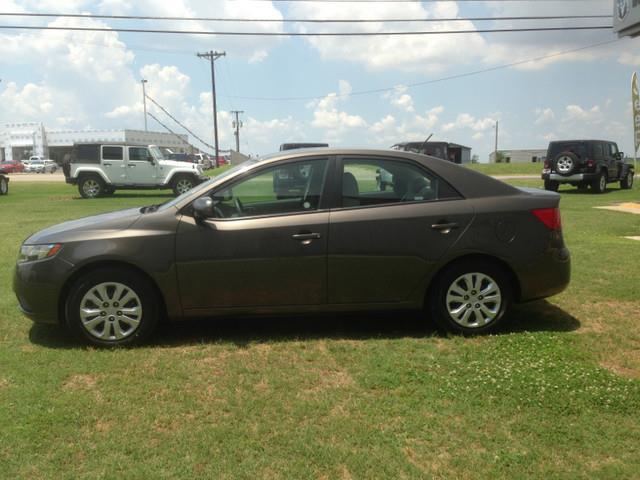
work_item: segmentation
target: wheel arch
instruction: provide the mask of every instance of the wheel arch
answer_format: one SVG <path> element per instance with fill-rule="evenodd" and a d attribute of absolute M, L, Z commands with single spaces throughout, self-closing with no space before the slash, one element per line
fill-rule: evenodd
<path fill-rule="evenodd" d="M 168 177 L 167 178 L 165 182 L 166 185 L 173 185 L 176 180 L 178 179 L 182 176 L 188 176 L 192 177 L 194 180 L 194 182 L 197 178 L 197 176 L 194 172 L 190 171 L 176 170 L 178 171 L 172 171 Z"/>
<path fill-rule="evenodd" d="M 154 290 L 160 302 L 160 322 L 166 320 L 167 314 L 166 302 L 163 294 L 156 281 L 142 269 L 135 265 L 130 263 L 118 260 L 101 260 L 84 265 L 70 275 L 63 284 L 58 297 L 58 322 L 64 325 L 66 302 L 69 294 L 74 283 L 82 276 L 97 269 L 104 268 L 121 268 L 135 272 L 147 280 Z"/>
<path fill-rule="evenodd" d="M 517 275 L 511 266 L 506 262 L 498 257 L 489 254 L 477 253 L 471 253 L 450 260 L 439 268 L 437 272 L 433 275 L 424 295 L 424 304 L 426 305 L 434 291 L 441 277 L 450 269 L 459 264 L 471 261 L 481 261 L 493 264 L 502 270 L 509 279 L 514 301 L 520 301 L 521 295 L 521 284 Z"/>
<path fill-rule="evenodd" d="M 76 178 L 79 183 L 82 179 L 84 177 L 95 175 L 99 176 L 106 184 L 111 184 L 110 180 L 106 177 L 102 171 L 98 169 L 83 169 L 76 172 Z"/>

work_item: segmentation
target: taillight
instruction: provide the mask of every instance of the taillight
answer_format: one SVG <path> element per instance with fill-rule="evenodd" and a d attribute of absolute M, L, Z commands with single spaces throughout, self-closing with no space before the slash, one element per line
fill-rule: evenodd
<path fill-rule="evenodd" d="M 587 167 L 591 168 L 595 165 L 595 161 L 592 159 L 587 159 L 586 161 Z"/>
<path fill-rule="evenodd" d="M 550 164 L 549 160 L 545 159 L 544 162 L 543 167 L 544 165 L 544 169 L 548 169 L 550 168 Z"/>
<path fill-rule="evenodd" d="M 562 229 L 560 212 L 559 208 L 547 208 L 543 209 L 538 209 L 531 211 L 548 229 L 553 230 L 560 230 Z"/>

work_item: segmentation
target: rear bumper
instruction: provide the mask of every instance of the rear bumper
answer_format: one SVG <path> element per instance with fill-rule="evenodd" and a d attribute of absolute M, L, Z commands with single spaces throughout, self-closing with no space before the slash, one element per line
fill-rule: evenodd
<path fill-rule="evenodd" d="M 570 282 L 571 276 L 571 258 L 569 250 L 565 247 L 553 248 L 546 251 L 541 255 L 525 265 L 516 266 L 516 273 L 520 281 L 520 290 L 519 301 L 525 302 L 543 298 L 555 295 L 564 291 Z"/>
<path fill-rule="evenodd" d="M 555 181 L 562 183 L 583 182 L 591 182 L 598 179 L 599 173 L 579 173 L 571 175 L 566 176 L 555 173 L 543 173 L 541 178 L 544 180 L 548 180 Z"/>

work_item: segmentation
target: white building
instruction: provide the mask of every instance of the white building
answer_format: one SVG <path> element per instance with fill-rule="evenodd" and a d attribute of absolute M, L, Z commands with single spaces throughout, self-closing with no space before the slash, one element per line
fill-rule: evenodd
<path fill-rule="evenodd" d="M 501 163 L 535 163 L 545 161 L 547 150 L 545 149 L 523 149 L 521 150 L 499 150 L 498 153 L 502 155 Z M 489 163 L 496 163 L 496 152 L 491 152 L 489 159 Z"/>
<path fill-rule="evenodd" d="M 122 129 L 118 130 L 48 130 L 42 123 L 36 122 L 29 123 L 16 123 L 0 125 L 0 160 L 24 159 L 32 155 L 40 155 L 61 162 L 65 154 L 70 153 L 74 143 L 109 142 L 127 143 L 141 145 L 156 145 L 168 148 L 177 153 L 191 151 L 187 135 L 161 132 Z"/>

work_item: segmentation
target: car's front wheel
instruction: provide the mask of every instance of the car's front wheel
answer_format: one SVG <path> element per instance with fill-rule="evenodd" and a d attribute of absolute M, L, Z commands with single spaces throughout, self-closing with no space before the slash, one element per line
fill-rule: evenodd
<path fill-rule="evenodd" d="M 151 334 L 157 325 L 159 314 L 157 294 L 149 281 L 137 272 L 123 268 L 107 267 L 92 271 L 79 278 L 72 286 L 66 304 L 66 319 L 67 325 L 73 333 L 84 341 L 100 346 L 122 346 L 141 342 Z"/>
<path fill-rule="evenodd" d="M 437 280 L 428 299 L 428 306 L 433 319 L 441 329 L 458 333 L 467 334 L 485 333 L 495 328 L 503 319 L 511 301 L 511 293 L 510 284 L 507 276 L 502 269 L 486 261 L 472 260 L 455 264 L 444 272 Z"/>
<path fill-rule="evenodd" d="M 0 195 L 7 195 L 9 187 L 8 186 L 8 182 L 7 178 L 3 177 L 0 177 Z"/>
<path fill-rule="evenodd" d="M 105 187 L 103 180 L 97 176 L 93 175 L 88 175 L 81 178 L 78 184 L 78 188 L 80 195 L 84 198 L 95 198 L 99 196 L 104 193 Z"/>
<path fill-rule="evenodd" d="M 188 175 L 180 175 L 174 180 L 173 185 L 173 191 L 176 196 L 180 195 L 188 191 L 193 188 L 196 184 L 192 176 Z"/>
<path fill-rule="evenodd" d="M 633 185 L 634 177 L 634 172 L 630 171 L 628 171 L 626 175 L 621 179 L 620 184 L 621 188 L 624 189 L 631 189 Z"/>

